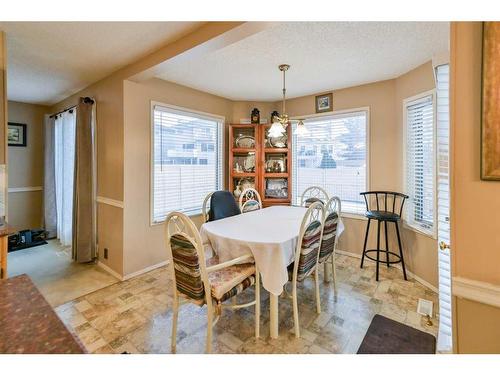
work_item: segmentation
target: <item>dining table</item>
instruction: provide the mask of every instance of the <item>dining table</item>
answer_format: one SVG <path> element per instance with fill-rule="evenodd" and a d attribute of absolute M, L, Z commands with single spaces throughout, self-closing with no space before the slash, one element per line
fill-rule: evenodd
<path fill-rule="evenodd" d="M 272 206 L 269 207 L 205 223 L 200 227 L 200 235 L 206 252 L 213 252 L 219 257 L 219 261 L 223 262 L 249 254 L 253 255 L 256 266 L 261 276 L 262 285 L 270 294 L 270 338 L 278 338 L 278 326 L 279 316 L 278 301 L 285 285 L 288 281 L 288 274 L 287 267 L 293 263 L 300 229 L 307 208 L 299 206 Z"/>

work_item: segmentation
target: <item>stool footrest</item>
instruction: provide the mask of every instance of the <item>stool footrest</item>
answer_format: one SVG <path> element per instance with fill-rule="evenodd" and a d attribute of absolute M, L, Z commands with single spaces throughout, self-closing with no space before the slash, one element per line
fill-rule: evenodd
<path fill-rule="evenodd" d="M 389 264 L 396 264 L 401 262 L 401 258 L 400 255 L 390 251 L 388 251 L 381 249 L 379 250 L 375 249 L 365 250 L 365 257 L 373 261 L 377 262 L 377 258 L 373 258 L 369 255 L 367 254 L 370 252 L 375 252 L 379 251 L 384 254 L 388 253 L 398 258 L 398 260 L 395 260 L 389 261 Z M 385 260 L 379 259 L 378 262 L 382 263 L 387 264 L 387 261 Z"/>

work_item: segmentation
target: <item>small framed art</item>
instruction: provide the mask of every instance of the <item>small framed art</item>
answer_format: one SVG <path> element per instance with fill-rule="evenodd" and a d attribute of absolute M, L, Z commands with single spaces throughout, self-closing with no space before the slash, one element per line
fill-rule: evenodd
<path fill-rule="evenodd" d="M 12 146 L 27 147 L 27 128 L 26 124 L 14 123 L 8 122 L 8 146 Z"/>
<path fill-rule="evenodd" d="M 332 93 L 328 93 L 328 94 L 319 95 L 315 97 L 315 103 L 316 113 L 328 112 L 333 110 L 333 97 Z"/>

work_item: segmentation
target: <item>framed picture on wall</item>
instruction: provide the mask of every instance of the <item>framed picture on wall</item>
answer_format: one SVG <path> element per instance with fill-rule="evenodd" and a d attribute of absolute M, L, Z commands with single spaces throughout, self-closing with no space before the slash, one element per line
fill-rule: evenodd
<path fill-rule="evenodd" d="M 333 97 L 332 93 L 328 93 L 328 94 L 319 95 L 315 97 L 315 103 L 316 113 L 328 112 L 333 110 L 333 106 L 332 102 Z"/>
<path fill-rule="evenodd" d="M 14 146 L 27 147 L 27 128 L 26 124 L 14 123 L 8 122 L 8 146 Z"/>
<path fill-rule="evenodd" d="M 481 129 L 481 180 L 500 180 L 500 107 L 498 103 L 500 99 L 500 22 L 483 22 L 483 45 L 482 68 L 482 110 Z"/>

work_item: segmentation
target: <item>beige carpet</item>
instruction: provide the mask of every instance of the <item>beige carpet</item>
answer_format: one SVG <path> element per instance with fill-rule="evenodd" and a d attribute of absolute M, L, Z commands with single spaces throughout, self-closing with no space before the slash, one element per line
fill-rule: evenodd
<path fill-rule="evenodd" d="M 116 278 L 93 264 L 79 264 L 72 261 L 69 248 L 64 248 L 55 240 L 49 240 L 48 244 L 27 249 L 16 251 L 8 254 L 8 276 L 10 277 L 27 273 L 50 304 L 55 307 L 82 296 L 118 282 Z"/>

